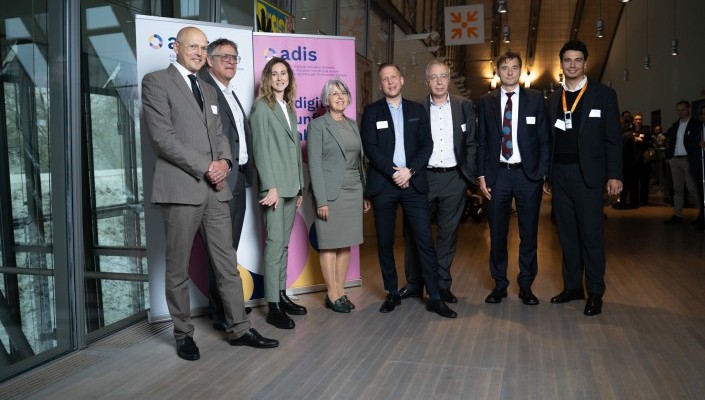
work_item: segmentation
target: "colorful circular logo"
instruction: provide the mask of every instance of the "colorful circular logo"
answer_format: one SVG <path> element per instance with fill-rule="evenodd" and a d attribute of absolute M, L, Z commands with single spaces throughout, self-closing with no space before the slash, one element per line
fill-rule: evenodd
<path fill-rule="evenodd" d="M 160 49 L 163 45 L 163 39 L 158 34 L 154 34 L 149 37 L 148 42 L 151 48 L 154 49 Z"/>
<path fill-rule="evenodd" d="M 277 56 L 277 54 L 276 50 L 272 48 L 269 48 L 264 51 L 264 58 L 267 60 Z"/>

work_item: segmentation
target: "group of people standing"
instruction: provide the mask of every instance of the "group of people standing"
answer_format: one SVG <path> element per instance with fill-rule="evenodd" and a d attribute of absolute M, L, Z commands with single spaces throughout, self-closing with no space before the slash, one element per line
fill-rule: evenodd
<path fill-rule="evenodd" d="M 521 56 L 508 51 L 495 61 L 502 87 L 482 97 L 477 118 L 471 100 L 449 95 L 450 69 L 437 59 L 427 65 L 426 81 L 430 94 L 423 104 L 403 98 L 404 77 L 396 64 L 384 63 L 377 69 L 383 98 L 365 107 L 360 127 L 344 113 L 352 99 L 346 82 L 336 78 L 325 83 L 320 96 L 327 112 L 308 125 L 307 151 L 321 268 L 327 285 L 326 308 L 346 314 L 356 307 L 343 290 L 352 246 L 362 244 L 362 214 L 374 210 L 378 255 L 386 297 L 378 311 L 390 313 L 406 298 L 429 296 L 425 309 L 448 319 L 458 316 L 447 304 L 459 301 L 452 291 L 451 267 L 467 188 L 479 188 L 486 197 L 491 241 L 489 264 L 495 287 L 485 301 L 499 304 L 507 294 L 507 239 L 512 200 L 516 203 L 521 241 L 519 260 L 519 296 L 526 305 L 540 304 L 530 288 L 537 274 L 538 219 L 542 193 L 551 193 L 559 237 L 563 248 L 563 291 L 550 300 L 556 304 L 585 298 L 583 275 L 587 289 L 586 316 L 601 313 L 605 263 L 602 205 L 603 191 L 616 196 L 621 190 L 621 140 L 615 91 L 585 77 L 587 47 L 581 41 L 566 42 L 559 54 L 566 82 L 546 103 L 540 92 L 520 87 Z M 177 62 L 162 70 L 147 74 L 142 81 L 142 128 L 151 140 L 157 156 L 152 202 L 161 206 L 166 228 L 166 292 L 179 357 L 190 361 L 201 358 L 190 321 L 188 263 L 192 240 L 199 229 L 208 247 L 212 326 L 225 332 L 230 345 L 272 348 L 279 343 L 258 333 L 247 319 L 236 255 L 246 207 L 245 192 L 256 170 L 265 229 L 264 271 L 267 323 L 284 330 L 296 327 L 291 315 L 306 315 L 307 309 L 286 296 L 288 245 L 297 209 L 301 206 L 305 189 L 301 146 L 294 106 L 296 87 L 294 73 L 286 60 L 274 56 L 264 66 L 257 96 L 248 119 L 231 85 L 240 59 L 235 42 L 222 38 L 209 44 L 204 33 L 193 26 L 179 31 L 174 47 Z M 404 211 L 406 285 L 399 288 L 393 249 L 398 204 Z M 432 210 L 437 214 L 438 228 L 435 242 L 432 233 Z"/>

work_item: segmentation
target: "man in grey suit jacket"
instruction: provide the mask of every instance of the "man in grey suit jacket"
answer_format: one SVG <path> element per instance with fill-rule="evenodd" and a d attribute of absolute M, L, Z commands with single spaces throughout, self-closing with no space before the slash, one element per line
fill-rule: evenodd
<path fill-rule="evenodd" d="M 238 53 L 237 44 L 228 39 L 220 38 L 208 44 L 207 68 L 199 70 L 199 77 L 216 89 L 223 131 L 229 142 L 232 155 L 234 159 L 232 171 L 227 178 L 227 182 L 232 191 L 233 199 L 228 202 L 232 224 L 233 247 L 238 248 L 244 222 L 246 207 L 246 189 L 252 182 L 253 167 L 251 152 L 252 146 L 250 125 L 246 114 L 235 92 L 233 80 L 236 74 L 240 57 Z M 222 301 L 218 292 L 212 263 L 209 263 L 208 273 L 209 289 L 209 306 L 214 329 L 223 330 L 227 327 L 225 322 Z"/>
<path fill-rule="evenodd" d="M 436 212 L 437 222 L 436 248 L 440 295 L 442 300 L 447 303 L 457 303 L 457 299 L 451 291 L 452 278 L 450 272 L 456 249 L 458 229 L 464 207 L 468 185 L 475 185 L 477 141 L 475 133 L 475 115 L 472 102 L 467 99 L 449 94 L 450 69 L 446 64 L 438 60 L 432 60 L 426 67 L 426 83 L 431 93 L 423 103 L 425 109 L 429 111 L 433 143 L 433 150 L 426 169 L 429 186 L 428 197 L 429 207 Z M 400 290 L 401 299 L 422 296 L 422 278 L 413 233 L 405 222 L 405 270 L 407 282 L 405 287 Z"/>
<path fill-rule="evenodd" d="M 190 310 L 188 264 L 195 234 L 200 227 L 214 265 L 223 302 L 228 341 L 232 346 L 277 347 L 279 342 L 262 337 L 253 327 L 245 316 L 242 284 L 237 270 L 236 252 L 232 245 L 232 231 L 227 203 L 232 197 L 226 179 L 233 160 L 227 139 L 223 134 L 215 89 L 198 79 L 194 74 L 204 65 L 207 40 L 205 34 L 195 27 L 186 27 L 179 31 L 174 47 L 176 62 L 167 68 L 146 75 L 142 82 L 142 129 L 149 137 L 157 157 L 154 174 L 152 202 L 161 206 L 166 230 L 166 264 L 165 283 L 167 303 L 173 322 L 178 356 L 187 360 L 198 360 L 201 354 L 193 339 L 194 328 L 190 321 Z"/>

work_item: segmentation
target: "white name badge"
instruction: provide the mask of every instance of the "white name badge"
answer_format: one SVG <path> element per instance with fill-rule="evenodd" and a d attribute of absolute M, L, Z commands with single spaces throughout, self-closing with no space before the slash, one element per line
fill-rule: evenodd
<path fill-rule="evenodd" d="M 565 123 L 563 120 L 557 119 L 554 125 L 557 128 L 563 131 L 565 131 L 566 130 Z"/>
<path fill-rule="evenodd" d="M 591 109 L 589 114 L 589 118 L 590 117 L 600 118 L 601 116 L 601 110 L 599 109 Z"/>
<path fill-rule="evenodd" d="M 536 121 L 536 117 L 532 116 L 527 116 L 526 119 L 526 123 L 530 125 L 535 125 Z"/>
<path fill-rule="evenodd" d="M 384 129 L 389 127 L 388 123 L 389 122 L 385 120 L 383 121 L 377 121 L 376 124 L 377 129 Z"/>
<path fill-rule="evenodd" d="M 461 127 L 462 132 L 466 132 L 466 124 L 462 124 Z"/>
<path fill-rule="evenodd" d="M 218 107 L 215 105 L 211 105 L 211 107 L 212 113 L 217 115 L 218 113 Z"/>

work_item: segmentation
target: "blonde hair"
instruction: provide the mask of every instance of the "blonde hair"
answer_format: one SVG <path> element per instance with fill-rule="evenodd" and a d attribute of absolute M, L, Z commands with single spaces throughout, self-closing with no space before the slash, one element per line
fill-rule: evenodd
<path fill-rule="evenodd" d="M 287 103 L 291 110 L 295 109 L 294 104 L 296 89 L 295 79 L 291 66 L 284 59 L 277 57 L 272 57 L 267 63 L 263 69 L 260 81 L 257 99 L 264 99 L 271 107 L 276 101 L 276 96 L 271 86 L 272 80 L 272 70 L 274 65 L 279 63 L 283 64 L 286 68 L 289 80 L 288 85 L 284 91 L 284 101 Z"/>

